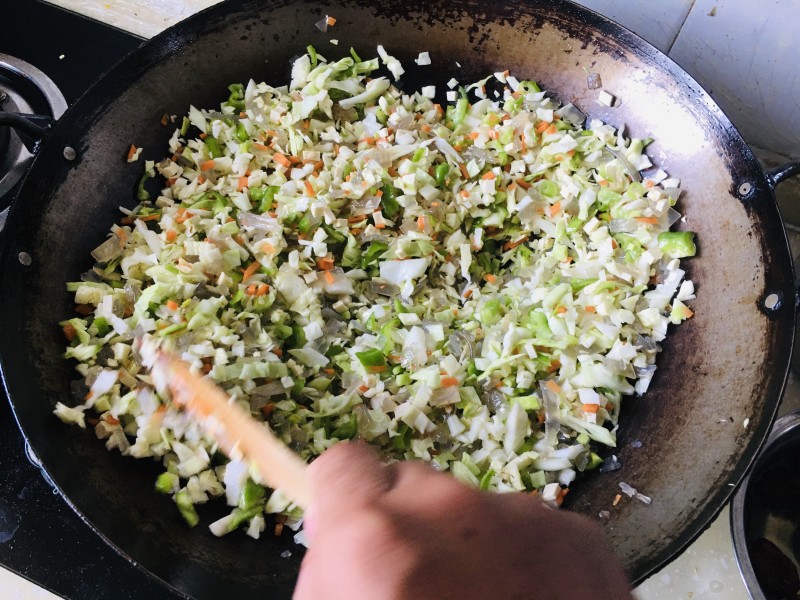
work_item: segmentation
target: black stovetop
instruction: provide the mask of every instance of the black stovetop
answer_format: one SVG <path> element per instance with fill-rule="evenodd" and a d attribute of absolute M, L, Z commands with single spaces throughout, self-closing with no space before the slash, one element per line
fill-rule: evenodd
<path fill-rule="evenodd" d="M 106 598 L 125 599 L 173 599 L 177 597 L 119 555 L 94 533 L 47 482 L 40 471 L 26 457 L 24 440 L 15 421 L 5 392 L 0 388 L 0 565 L 65 598 L 79 600 Z M 24 60 L 46 73 L 58 86 L 70 105 L 119 59 L 142 43 L 142 39 L 117 29 L 35 0 L 6 0 L 2 4 L 3 30 L 0 40 L 0 52 Z"/>

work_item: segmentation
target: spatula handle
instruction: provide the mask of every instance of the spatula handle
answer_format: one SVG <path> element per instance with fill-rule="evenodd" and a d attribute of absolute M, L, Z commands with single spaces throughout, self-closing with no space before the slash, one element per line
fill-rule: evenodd
<path fill-rule="evenodd" d="M 307 464 L 272 433 L 267 424 L 258 422 L 239 406 L 231 402 L 227 394 L 210 380 L 191 372 L 186 363 L 159 350 L 153 368 L 153 374 L 162 379 L 171 392 L 174 400 L 196 418 L 210 437 L 218 443 L 223 452 L 233 459 L 246 459 L 254 465 L 263 482 L 273 488 L 278 489 L 297 505 L 304 509 L 308 507 L 311 499 L 307 473 Z"/>

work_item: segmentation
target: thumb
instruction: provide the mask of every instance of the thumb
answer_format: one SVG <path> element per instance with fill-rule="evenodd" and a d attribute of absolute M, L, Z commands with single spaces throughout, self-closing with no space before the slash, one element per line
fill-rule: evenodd
<path fill-rule="evenodd" d="M 330 448 L 311 463 L 308 471 L 312 501 L 304 516 L 304 529 L 309 545 L 315 536 L 320 521 L 331 522 L 345 515 L 356 507 L 369 505 L 375 501 L 392 487 L 394 469 L 385 469 L 372 449 L 361 443 L 340 442 Z"/>
<path fill-rule="evenodd" d="M 327 450 L 310 465 L 309 473 L 312 495 L 312 507 L 323 511 L 337 509 L 340 505 L 347 506 L 369 504 L 388 491 L 393 485 L 393 470 L 384 468 L 374 451 L 362 443 L 340 442 Z"/>

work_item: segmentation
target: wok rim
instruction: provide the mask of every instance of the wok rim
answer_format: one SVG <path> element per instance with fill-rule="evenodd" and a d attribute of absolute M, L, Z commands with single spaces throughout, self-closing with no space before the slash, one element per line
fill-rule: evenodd
<path fill-rule="evenodd" d="M 14 263 L 15 226 L 25 208 L 20 200 L 33 185 L 28 182 L 47 167 L 46 157 L 64 146 L 74 123 L 93 108 L 106 106 L 115 100 L 97 101 L 93 98 L 105 87 L 120 88 L 112 80 L 116 77 L 152 69 L 159 59 L 173 55 L 219 26 L 218 18 L 240 14 L 246 6 L 264 6 L 256 0 L 229 0 L 212 6 L 176 24 L 143 43 L 121 59 L 99 79 L 66 111 L 40 149 L 23 180 L 17 198 L 10 208 L 6 224 L 0 235 L 0 265 Z M 765 411 L 749 441 L 752 446 L 731 470 L 727 483 L 716 490 L 713 500 L 692 519 L 692 527 L 686 529 L 651 560 L 638 562 L 636 571 L 628 572 L 633 588 L 675 559 L 706 530 L 732 498 L 736 490 L 750 471 L 766 443 L 787 385 L 797 316 L 795 310 L 785 310 L 780 318 L 791 328 L 777 373 L 782 371 L 778 393 L 765 401 Z M 709 112 L 728 135 L 733 135 L 749 165 L 758 175 L 760 193 L 774 212 L 782 232 L 781 238 L 772 241 L 772 247 L 786 258 L 791 269 L 792 257 L 772 186 L 749 146 L 722 110 L 699 83 L 669 57 L 648 42 L 618 23 L 590 9 L 565 0 L 543 1 L 524 2 L 535 11 L 540 7 L 548 14 L 565 7 L 585 21 L 587 28 L 609 33 L 628 50 L 654 59 L 671 78 L 686 84 L 699 93 L 709 106 Z M 162 576 L 151 571 L 104 534 L 67 495 L 44 462 L 40 467 L 73 511 L 120 556 L 171 591 L 185 598 L 192 598 Z M 16 422 L 26 442 L 35 451 L 14 399 L 23 396 L 23 387 L 6 368 L 8 351 L 3 341 L 0 345 L 0 375 Z M 795 291 L 793 287 L 791 297 L 785 301 L 795 303 Z M 7 276 L 3 268 L 0 272 L 0 282 Z M 126 83 L 120 89 L 127 89 L 131 83 Z"/>

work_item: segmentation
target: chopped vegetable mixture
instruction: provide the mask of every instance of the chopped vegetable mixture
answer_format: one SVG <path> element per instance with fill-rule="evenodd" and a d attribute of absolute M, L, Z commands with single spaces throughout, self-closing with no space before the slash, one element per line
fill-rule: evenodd
<path fill-rule="evenodd" d="M 387 460 L 421 459 L 475 487 L 501 492 L 538 490 L 546 500 L 559 504 L 578 473 L 600 465 L 595 444 L 614 447 L 621 398 L 647 390 L 668 325 L 691 317 L 692 282 L 685 279 L 678 260 L 696 254 L 692 232 L 668 231 L 680 215 L 672 208 L 680 194 L 678 180 L 653 167 L 644 150 L 649 140 L 625 138 L 622 131 L 586 117 L 573 105 L 560 106 L 534 84 L 504 72 L 447 94 L 456 99 L 445 106 L 435 103 L 433 85 L 422 93 L 402 94 L 381 71 L 381 62 L 395 79 L 403 74 L 402 64 L 379 46 L 380 59 L 363 60 L 355 53 L 332 63 L 312 48 L 293 63 L 291 85 L 235 84 L 218 111 L 192 108 L 169 142 L 170 158 L 148 163 L 138 191 L 139 202 L 92 254 L 97 264 L 69 287 L 81 316 L 61 323 L 86 387 L 76 407 L 58 404 L 55 413 L 66 422 L 92 426 L 108 447 L 137 458 L 154 457 L 164 464 L 155 489 L 171 496 L 190 526 L 198 522 L 195 505 L 223 495 L 234 509 L 210 528 L 218 536 L 242 526 L 255 538 L 266 528 L 265 513 L 279 513 L 278 526 L 297 524 L 302 515 L 281 495 L 258 486 L 245 463 L 225 460 L 193 421 L 156 392 L 132 345 L 136 336 L 156 340 L 213 379 L 308 461 L 341 439 L 363 439 L 376 447 Z M 155 176 L 164 188 L 153 198 L 146 190 Z"/>

